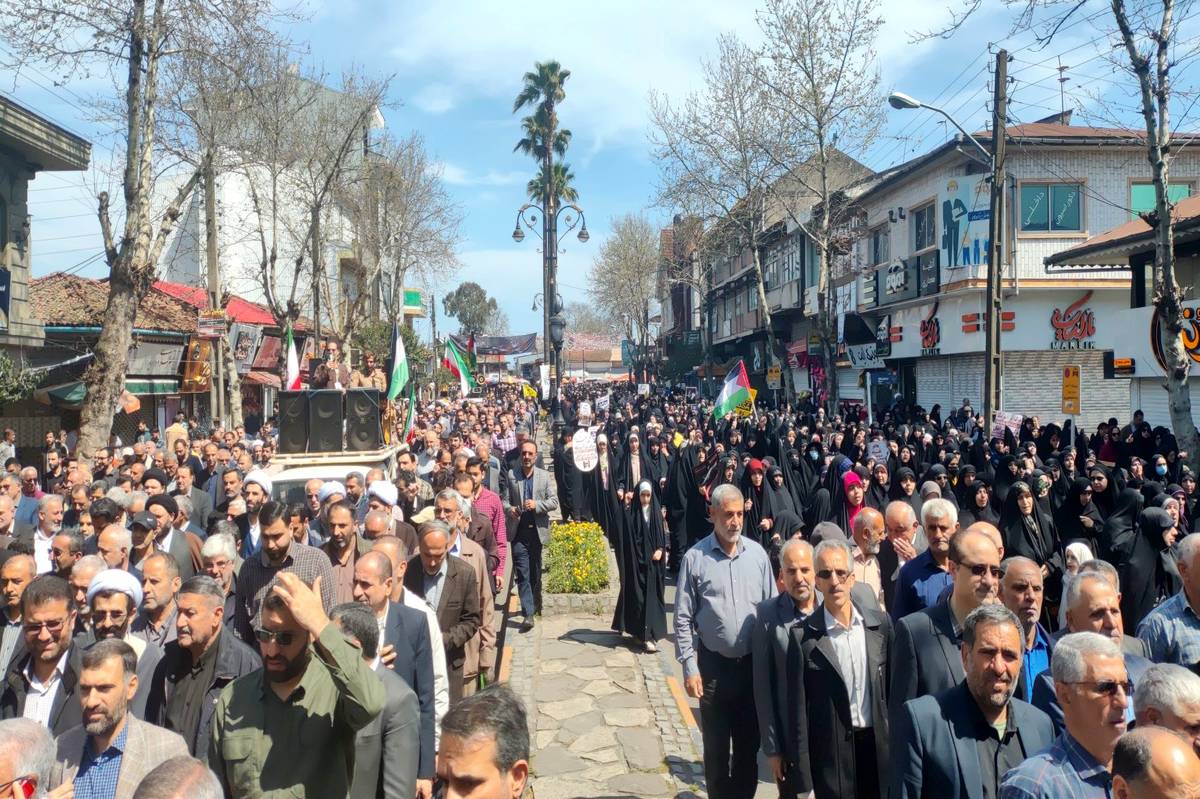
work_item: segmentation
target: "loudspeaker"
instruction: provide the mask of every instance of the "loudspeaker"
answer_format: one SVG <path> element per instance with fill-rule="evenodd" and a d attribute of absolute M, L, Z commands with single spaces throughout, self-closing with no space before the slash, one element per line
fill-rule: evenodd
<path fill-rule="evenodd" d="M 382 440 L 380 418 L 379 391 L 372 389 L 354 389 L 346 391 L 346 449 L 352 451 L 362 451 L 380 449 Z"/>
<path fill-rule="evenodd" d="M 308 452 L 342 452 L 343 414 L 342 392 L 337 390 L 317 390 L 308 392 Z"/>
<path fill-rule="evenodd" d="M 279 429 L 278 452 L 282 454 L 297 454 L 306 452 L 308 436 L 308 406 L 306 392 L 282 392 L 278 395 L 279 415 Z"/>

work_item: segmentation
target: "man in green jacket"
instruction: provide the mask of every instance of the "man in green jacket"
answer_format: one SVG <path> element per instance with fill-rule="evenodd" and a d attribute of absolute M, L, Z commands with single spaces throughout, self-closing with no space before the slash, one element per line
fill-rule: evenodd
<path fill-rule="evenodd" d="M 228 796 L 238 799 L 245 797 L 346 797 L 353 779 L 355 735 L 382 711 L 386 697 L 381 681 L 323 610 L 319 576 L 311 588 L 294 574 L 282 572 L 264 602 L 259 630 L 255 630 L 265 668 L 234 680 L 221 694 L 214 716 L 208 760 Z"/>

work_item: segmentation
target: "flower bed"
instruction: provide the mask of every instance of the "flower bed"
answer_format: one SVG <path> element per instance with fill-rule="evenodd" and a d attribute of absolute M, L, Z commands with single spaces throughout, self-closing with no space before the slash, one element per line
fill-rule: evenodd
<path fill-rule="evenodd" d="M 552 525 L 544 559 L 547 571 L 544 590 L 549 594 L 598 594 L 608 587 L 610 580 L 609 569 L 608 544 L 599 524 L 584 522 L 567 523 L 556 523 Z"/>

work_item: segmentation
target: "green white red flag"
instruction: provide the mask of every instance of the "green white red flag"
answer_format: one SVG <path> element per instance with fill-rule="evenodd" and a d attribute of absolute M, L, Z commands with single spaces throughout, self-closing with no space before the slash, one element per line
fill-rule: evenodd
<path fill-rule="evenodd" d="M 451 337 L 447 337 L 442 365 L 453 373 L 460 383 L 460 390 L 463 397 L 467 396 L 470 390 L 476 386 L 476 382 L 471 370 L 467 354 L 456 345 Z"/>

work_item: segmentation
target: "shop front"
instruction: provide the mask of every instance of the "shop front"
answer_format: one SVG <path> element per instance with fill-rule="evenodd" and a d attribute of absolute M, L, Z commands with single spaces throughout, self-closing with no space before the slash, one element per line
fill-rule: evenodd
<path fill-rule="evenodd" d="M 1164 340 L 1157 309 L 1150 306 L 1119 310 L 1113 317 L 1113 334 L 1108 343 L 1113 359 L 1108 371 L 1118 380 L 1126 378 L 1130 386 L 1129 404 L 1123 415 L 1129 417 L 1134 410 L 1142 409 L 1146 421 L 1153 425 L 1171 426 L 1166 379 Z M 1185 326 L 1180 336 L 1193 375 L 1200 370 L 1200 301 L 1192 300 L 1184 303 Z M 1200 425 L 1200 376 L 1189 376 L 1193 419 Z"/>

